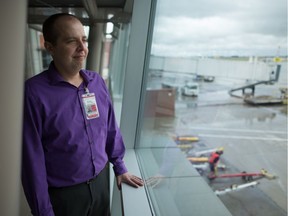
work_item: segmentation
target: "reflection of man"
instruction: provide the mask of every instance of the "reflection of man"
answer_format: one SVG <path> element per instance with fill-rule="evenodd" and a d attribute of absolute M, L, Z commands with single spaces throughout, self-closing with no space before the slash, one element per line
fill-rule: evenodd
<path fill-rule="evenodd" d="M 181 157 L 182 159 L 183 155 L 182 154 L 178 154 L 180 151 L 177 147 L 176 143 L 169 138 L 168 139 L 166 134 L 160 137 L 164 137 L 163 143 L 165 143 L 165 145 L 162 149 L 163 151 L 161 164 L 159 164 L 159 169 L 157 174 L 146 179 L 146 183 L 147 185 L 152 187 L 153 188 L 159 186 L 160 186 L 167 177 L 171 177 L 173 171 L 176 165 L 178 158 Z"/>
<path fill-rule="evenodd" d="M 219 148 L 214 152 L 210 155 L 209 160 L 210 171 L 211 171 L 210 175 L 213 176 L 213 175 L 216 176 L 217 174 L 217 164 L 219 161 L 220 157 L 223 153 L 224 149 L 222 146 L 221 148 Z"/>

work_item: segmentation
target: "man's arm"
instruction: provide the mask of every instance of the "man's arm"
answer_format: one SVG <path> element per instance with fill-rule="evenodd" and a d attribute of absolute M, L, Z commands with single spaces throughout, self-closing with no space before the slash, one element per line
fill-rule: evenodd
<path fill-rule="evenodd" d="M 109 100 L 108 123 L 107 127 L 108 135 L 107 133 L 106 151 L 108 155 L 109 160 L 114 166 L 113 165 L 114 172 L 117 178 L 117 184 L 119 189 L 121 189 L 121 183 L 125 183 L 136 188 L 143 185 L 144 184 L 142 179 L 129 173 L 124 163 L 123 159 L 125 152 L 125 148 L 123 140 L 122 135 L 116 121 L 114 110 L 112 106 L 111 100 Z"/>
<path fill-rule="evenodd" d="M 22 183 L 25 195 L 29 205 L 31 209 L 32 214 L 36 216 L 54 216 L 54 215 L 48 192 L 47 176 L 46 172 L 45 161 L 44 153 L 41 141 L 41 123 L 42 125 L 41 116 L 39 110 L 37 110 L 37 103 L 27 96 L 29 93 L 29 89 L 26 89 L 24 101 L 23 135 L 22 158 Z"/>

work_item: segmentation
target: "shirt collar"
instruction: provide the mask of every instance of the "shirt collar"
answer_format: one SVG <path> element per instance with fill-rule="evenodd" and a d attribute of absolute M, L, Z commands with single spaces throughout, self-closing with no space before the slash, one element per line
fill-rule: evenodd
<path fill-rule="evenodd" d="M 54 64 L 54 61 L 52 61 L 49 66 L 48 71 L 50 81 L 52 85 L 54 85 L 61 82 L 66 82 L 63 78 L 59 73 L 56 68 Z M 88 71 L 81 69 L 80 72 L 81 76 L 82 76 L 84 81 L 86 85 L 87 86 L 89 82 L 93 80 L 93 77 L 88 75 L 90 74 L 86 72 Z"/>
<path fill-rule="evenodd" d="M 82 76 L 84 81 L 87 87 L 89 83 L 89 82 L 93 80 L 93 78 L 90 74 L 90 72 L 89 74 L 86 70 L 82 69 L 80 71 L 81 76 Z"/>

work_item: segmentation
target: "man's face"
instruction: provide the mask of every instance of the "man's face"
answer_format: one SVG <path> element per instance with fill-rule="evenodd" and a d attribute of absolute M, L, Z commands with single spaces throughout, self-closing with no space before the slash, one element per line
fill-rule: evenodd
<path fill-rule="evenodd" d="M 85 60 L 88 54 L 87 42 L 87 38 L 85 34 L 83 25 L 76 19 L 69 17 L 64 17 L 60 19 L 55 23 L 55 30 L 57 31 L 58 35 L 57 39 L 56 44 L 47 43 L 46 47 L 52 56 L 56 67 L 59 71 L 68 72 L 78 72 L 84 65 Z"/>

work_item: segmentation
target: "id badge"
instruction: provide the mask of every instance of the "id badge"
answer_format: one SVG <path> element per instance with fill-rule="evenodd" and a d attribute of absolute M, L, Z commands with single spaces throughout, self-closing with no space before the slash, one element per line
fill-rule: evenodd
<path fill-rule="evenodd" d="M 87 93 L 82 95 L 82 99 L 85 111 L 86 117 L 87 120 L 97 118 L 99 117 L 99 112 L 96 101 L 95 94 L 93 93 Z"/>

